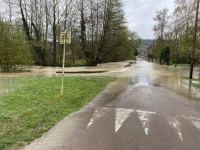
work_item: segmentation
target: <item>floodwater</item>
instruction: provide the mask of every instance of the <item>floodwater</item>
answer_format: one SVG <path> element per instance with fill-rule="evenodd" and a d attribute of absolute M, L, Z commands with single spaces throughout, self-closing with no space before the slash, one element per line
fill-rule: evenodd
<path fill-rule="evenodd" d="M 139 60 L 136 65 L 132 67 L 132 77 L 130 83 L 134 86 L 138 85 L 151 86 L 164 87 L 182 95 L 192 99 L 200 100 L 200 89 L 193 86 L 192 87 L 192 83 L 198 83 L 195 81 L 191 81 L 181 78 L 184 77 L 189 77 L 190 68 L 189 67 L 179 67 L 179 65 L 176 69 L 174 66 L 169 66 L 161 65 L 141 60 Z M 199 68 L 194 68 L 193 77 L 195 78 L 199 78 Z"/>
<path fill-rule="evenodd" d="M 38 77 L 45 76 L 50 77 L 58 75 L 56 73 L 56 69 L 58 68 L 48 67 L 34 67 L 34 68 L 31 72 L 15 73 L 0 73 L 0 98 L 3 94 L 8 93 L 12 91 L 16 88 L 14 83 L 19 79 L 23 78 L 24 77 L 36 78 Z"/>
<path fill-rule="evenodd" d="M 118 76 L 120 80 L 115 82 L 113 88 L 112 86 L 112 90 L 114 90 L 116 86 L 117 91 L 121 85 L 123 88 L 122 92 L 127 89 L 130 89 L 136 86 L 148 86 L 163 87 L 171 90 L 175 92 L 191 99 L 200 100 L 200 88 L 199 88 L 192 86 L 192 83 L 199 83 L 196 81 L 190 81 L 182 78 L 185 77 L 189 77 L 190 68 L 186 66 L 187 67 L 182 67 L 178 66 L 176 69 L 174 66 L 166 66 L 144 61 L 145 60 L 139 60 L 138 59 L 137 64 L 132 64 L 132 66 L 128 67 L 122 74 Z M 195 67 L 197 68 L 194 68 L 193 77 L 195 78 L 199 78 L 199 68 Z M 122 80 L 124 80 L 124 81 L 122 85 Z"/>
<path fill-rule="evenodd" d="M 200 100 L 200 89 L 192 86 L 192 82 L 181 78 L 184 76 L 189 76 L 189 67 L 179 67 L 175 68 L 172 66 L 166 66 L 144 61 L 145 60 L 138 60 L 136 64 L 132 64 L 131 66 L 122 68 L 115 69 L 111 69 L 104 73 L 84 74 L 67 74 L 64 76 L 110 76 L 117 77 L 116 81 L 107 86 L 106 90 L 110 93 L 113 93 L 113 97 L 117 96 L 120 93 L 127 89 L 129 89 L 135 86 L 143 85 L 144 86 L 151 86 L 164 87 L 168 89 L 172 90 L 182 95 L 192 99 Z M 12 91 L 15 89 L 14 82 L 19 79 L 25 77 L 35 78 L 43 76 L 49 76 L 47 77 L 57 76 L 61 76 L 61 74 L 56 74 L 56 71 L 61 68 L 47 67 L 35 67 L 33 71 L 29 72 L 21 73 L 12 73 L 14 74 L 6 73 L 0 73 L 0 97 L 4 94 Z M 194 68 L 194 73 L 193 77 L 198 78 L 199 76 L 199 68 Z M 79 68 L 75 68 L 79 70 L 84 68 Z M 104 68 L 109 68 L 108 66 Z"/>

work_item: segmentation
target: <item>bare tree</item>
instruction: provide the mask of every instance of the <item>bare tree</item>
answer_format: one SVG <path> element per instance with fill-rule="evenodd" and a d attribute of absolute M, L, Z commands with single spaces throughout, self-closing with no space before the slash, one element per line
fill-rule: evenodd
<path fill-rule="evenodd" d="M 4 0 L 11 3 L 12 5 L 19 6 L 20 10 L 17 12 L 21 15 L 23 27 L 28 41 L 32 48 L 32 54 L 36 65 L 51 65 L 53 66 L 60 65 L 59 61 L 62 57 L 62 46 L 58 46 L 59 42 L 58 38 L 61 31 L 67 30 L 72 32 L 72 38 L 73 40 L 71 45 L 69 48 L 71 52 L 67 53 L 72 55 L 73 63 L 75 58 L 85 58 L 88 65 L 96 65 L 104 61 L 113 61 L 107 58 L 111 56 L 114 57 L 115 51 L 119 51 L 124 49 L 123 48 L 128 43 L 124 44 L 128 39 L 128 32 L 125 26 L 125 22 L 124 15 L 122 7 L 122 0 L 58 0 L 51 0 L 53 1 L 46 0 L 42 1 L 38 0 Z M 121 43 L 121 45 L 117 46 L 117 43 Z M 13 12 L 13 9 L 10 10 Z"/>
<path fill-rule="evenodd" d="M 165 29 L 167 28 L 168 24 L 168 18 L 169 20 L 170 16 L 168 16 L 168 11 L 170 11 L 166 8 L 162 9 L 164 10 L 158 11 L 156 13 L 156 18 L 155 16 L 154 21 L 157 21 L 157 24 L 155 25 L 154 26 L 155 36 L 157 37 L 161 37 L 159 38 L 163 39 Z"/>

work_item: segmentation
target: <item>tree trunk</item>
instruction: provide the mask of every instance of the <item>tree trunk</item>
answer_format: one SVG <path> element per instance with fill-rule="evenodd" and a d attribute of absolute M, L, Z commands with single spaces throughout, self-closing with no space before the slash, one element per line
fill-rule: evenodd
<path fill-rule="evenodd" d="M 57 41 L 56 34 L 56 27 L 57 29 L 56 24 L 56 5 L 55 1 L 57 0 L 53 0 L 53 28 L 52 26 L 53 30 L 53 66 L 56 66 L 56 62 L 57 64 L 56 59 L 57 54 L 56 50 L 57 46 L 57 42 L 55 41 Z"/>

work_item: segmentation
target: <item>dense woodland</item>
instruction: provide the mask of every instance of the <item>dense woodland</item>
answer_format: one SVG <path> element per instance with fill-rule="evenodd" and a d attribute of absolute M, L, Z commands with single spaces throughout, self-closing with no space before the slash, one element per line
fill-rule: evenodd
<path fill-rule="evenodd" d="M 158 11 L 154 19 L 156 23 L 153 29 L 154 30 L 156 39 L 154 43 L 153 54 L 154 57 L 158 59 L 159 58 L 163 57 L 163 52 L 164 54 L 167 46 L 169 49 L 169 53 L 165 53 L 170 56 L 167 62 L 164 63 L 169 64 L 169 62 L 176 64 L 175 65 L 175 66 L 180 63 L 186 63 L 184 64 L 190 63 L 191 59 L 191 53 L 193 42 L 193 35 L 194 31 L 195 19 L 197 5 L 197 1 L 195 0 L 175 0 L 175 9 L 172 15 L 169 15 L 167 7 L 162 10 Z M 195 61 L 196 63 L 200 63 L 200 30 L 200 22 L 198 23 L 197 38 L 197 43 L 195 53 Z"/>
<path fill-rule="evenodd" d="M 3 2 L 5 7 L 7 7 L 6 12 L 0 15 L 0 20 L 5 23 L 13 26 L 16 30 L 20 30 L 25 35 L 26 43 L 30 48 L 26 51 L 30 51 L 34 64 L 39 65 L 60 66 L 62 62 L 63 45 L 59 44 L 60 33 L 64 31 L 71 31 L 71 35 L 72 43 L 67 45 L 66 59 L 68 64 L 72 64 L 77 60 L 84 60 L 87 66 L 88 65 L 94 66 L 100 63 L 107 62 L 120 61 L 134 58 L 134 51 L 136 51 L 141 42 L 141 41 L 136 32 L 132 32 L 127 29 L 123 5 L 121 0 L 47 0 L 4 0 Z M 6 60 L 0 57 L 0 63 L 4 65 Z"/>

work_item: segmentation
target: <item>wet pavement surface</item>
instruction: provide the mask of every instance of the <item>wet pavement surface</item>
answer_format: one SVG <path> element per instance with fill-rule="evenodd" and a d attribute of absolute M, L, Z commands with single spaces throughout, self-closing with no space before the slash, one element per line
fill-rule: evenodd
<path fill-rule="evenodd" d="M 189 98 L 199 99 L 199 89 L 189 86 L 189 82 L 180 77 L 189 75 L 189 68 L 182 68 L 174 69 L 173 67 L 165 66 L 161 66 L 140 60 L 135 64 L 125 69 L 106 73 L 101 75 L 108 75 L 117 77 L 116 81 L 110 84 L 87 105 L 80 110 L 66 117 L 48 132 L 38 139 L 22 149 L 27 150 L 91 150 L 120 150 L 124 149 L 131 150 L 199 150 L 200 144 L 200 102 Z M 196 69 L 194 73 L 194 76 L 198 77 L 198 70 Z"/>

